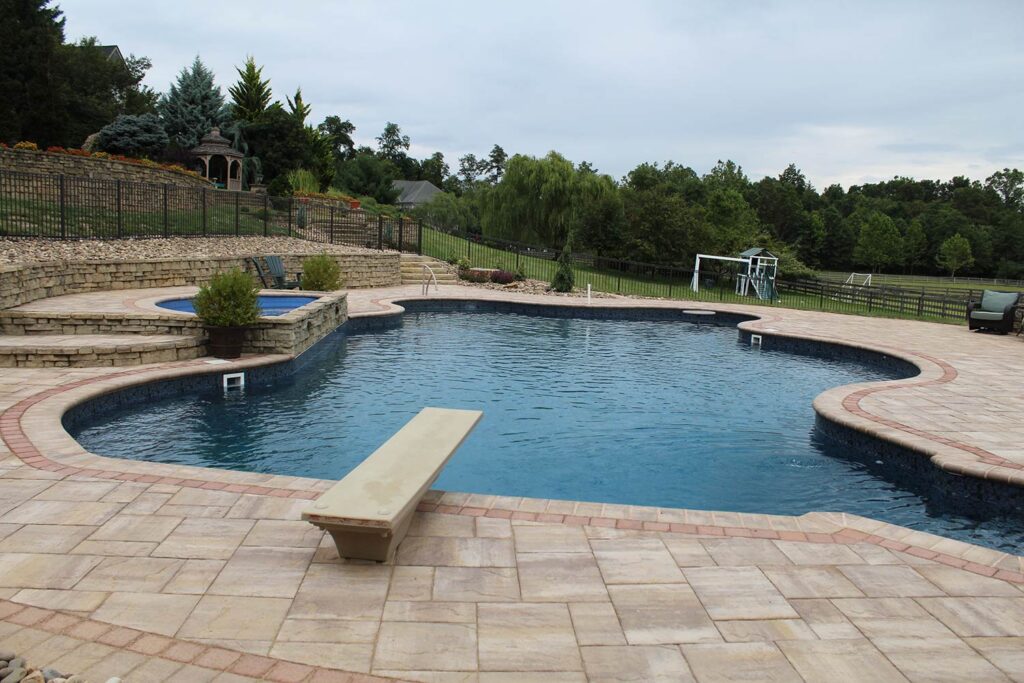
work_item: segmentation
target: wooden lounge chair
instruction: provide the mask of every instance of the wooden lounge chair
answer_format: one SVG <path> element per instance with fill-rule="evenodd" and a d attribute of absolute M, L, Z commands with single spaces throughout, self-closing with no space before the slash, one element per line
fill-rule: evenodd
<path fill-rule="evenodd" d="M 1006 334 L 1012 331 L 1020 298 L 1020 292 L 1001 292 L 990 290 L 984 290 L 981 302 L 969 302 L 967 310 L 969 330 L 986 329 Z"/>
<path fill-rule="evenodd" d="M 275 288 L 284 289 L 301 289 L 301 272 L 296 273 L 296 280 L 287 280 L 287 274 L 282 259 L 278 256 L 266 256 L 265 259 L 271 275 L 275 283 Z"/>
<path fill-rule="evenodd" d="M 264 289 L 301 289 L 301 273 L 296 273 L 296 280 L 292 281 L 287 280 L 287 275 L 283 262 L 279 256 L 264 256 L 266 267 L 262 266 L 258 257 L 251 257 L 250 259 L 262 284 Z"/>
<path fill-rule="evenodd" d="M 482 417 L 481 411 L 427 408 L 422 411 L 364 461 L 302 512 L 302 519 L 331 533 L 340 557 L 384 561 L 390 559 L 407 532 L 417 506 L 449 459 Z"/>

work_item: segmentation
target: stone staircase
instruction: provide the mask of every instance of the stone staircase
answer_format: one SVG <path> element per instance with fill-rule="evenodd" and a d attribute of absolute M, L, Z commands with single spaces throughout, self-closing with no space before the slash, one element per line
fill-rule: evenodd
<path fill-rule="evenodd" d="M 455 284 L 458 279 L 451 266 L 447 263 L 431 257 L 404 253 L 401 256 L 401 281 L 403 285 L 412 284 L 422 285 L 425 279 L 431 278 L 429 272 L 425 272 L 423 266 L 427 265 L 432 269 L 438 285 Z"/>
<path fill-rule="evenodd" d="M 151 363 L 180 361 L 198 358 L 206 354 L 206 340 L 204 336 L 121 334 L 37 334 L 33 335 L 0 335 L 0 368 L 98 367 L 111 366 L 130 366 Z"/>

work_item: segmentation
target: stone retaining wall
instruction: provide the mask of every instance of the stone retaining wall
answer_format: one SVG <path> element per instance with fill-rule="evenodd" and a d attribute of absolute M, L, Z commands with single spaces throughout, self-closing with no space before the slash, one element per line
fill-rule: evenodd
<path fill-rule="evenodd" d="M 197 257 L 192 259 L 171 259 L 159 260 L 55 262 L 0 266 L 0 310 L 15 307 L 39 299 L 83 292 L 193 285 L 204 285 L 214 274 L 239 267 L 257 277 L 250 260 L 243 257 Z M 401 284 L 400 254 L 381 252 L 334 255 L 339 264 L 346 288 L 376 287 Z M 300 272 L 303 259 L 318 253 L 312 246 L 308 254 L 282 256 L 285 266 L 290 273 Z M 156 331 L 146 333 L 166 333 Z"/>
<path fill-rule="evenodd" d="M 192 187 L 212 187 L 211 183 L 205 179 L 177 171 L 151 167 L 114 160 L 39 151 L 7 149 L 0 148 L 0 169 L 27 173 L 58 174 L 107 180 L 116 180 L 165 184 Z"/>
<path fill-rule="evenodd" d="M 184 360 L 205 355 L 206 331 L 196 317 L 156 312 L 122 313 L 50 313 L 11 311 L 0 311 L 0 334 L 24 337 L 25 343 L 15 348 L 0 349 L 0 367 L 35 367 L 99 365 L 128 365 L 169 360 Z M 298 355 L 347 321 L 347 295 L 344 291 L 322 295 L 318 300 L 284 315 L 263 317 L 247 331 L 243 352 L 248 353 Z M 125 347 L 104 354 L 95 354 L 77 363 L 67 362 L 72 352 L 67 349 L 52 350 L 44 345 L 35 346 L 31 341 L 35 335 L 112 335 L 126 335 Z M 202 339 L 198 344 L 191 341 L 144 348 L 130 341 L 132 335 L 172 335 Z"/>
<path fill-rule="evenodd" d="M 206 342 L 197 338 L 182 338 L 171 343 L 167 342 L 133 342 L 129 336 L 123 343 L 111 343 L 107 346 L 98 345 L 77 347 L 45 346 L 34 346 L 30 345 L 14 347 L 0 346 L 0 368 L 103 367 L 133 366 L 142 364 L 191 360 L 206 355 Z"/>

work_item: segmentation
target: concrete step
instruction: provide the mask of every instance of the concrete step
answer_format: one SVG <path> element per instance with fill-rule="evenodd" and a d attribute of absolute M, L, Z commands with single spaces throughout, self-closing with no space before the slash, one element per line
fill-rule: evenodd
<path fill-rule="evenodd" d="M 180 361 L 198 358 L 206 354 L 206 340 L 204 336 L 107 334 L 59 335 L 0 335 L 0 367 L 14 368 L 83 367 L 131 366 L 150 363 Z"/>

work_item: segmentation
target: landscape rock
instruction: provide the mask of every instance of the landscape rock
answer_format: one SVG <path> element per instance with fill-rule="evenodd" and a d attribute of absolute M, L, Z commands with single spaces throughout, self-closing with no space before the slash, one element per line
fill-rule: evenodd
<path fill-rule="evenodd" d="M 311 251 L 335 254 L 380 253 L 376 250 L 352 246 L 327 244 L 289 237 L 221 237 L 217 238 L 172 238 L 150 239 L 86 240 L 0 239 L 0 264 L 63 261 L 106 260 L 142 260 L 228 256 L 250 256 L 254 254 L 306 254 Z"/>
<path fill-rule="evenodd" d="M 0 683 L 20 683 L 28 673 L 26 669 L 22 668 L 17 668 L 0 680 Z"/>

